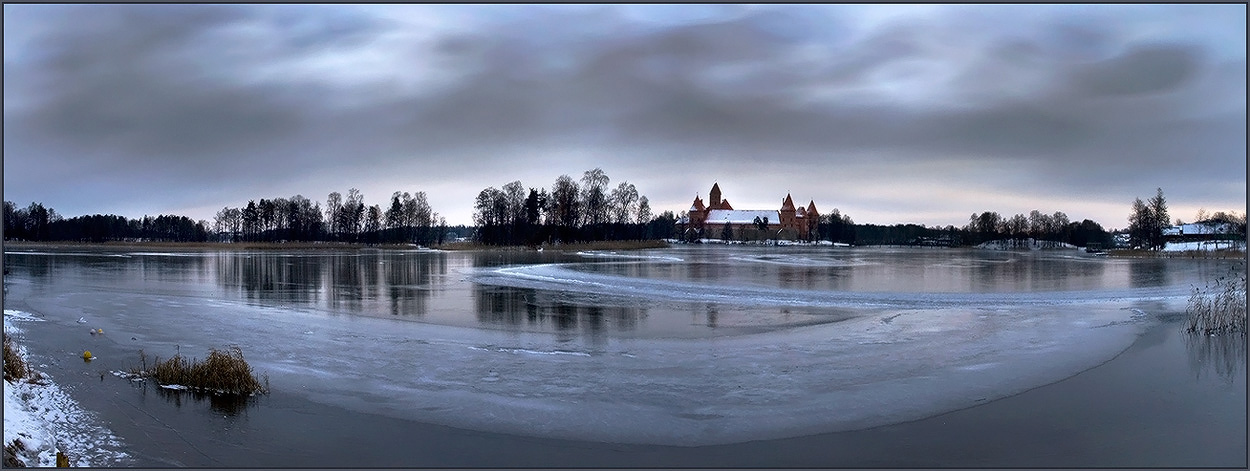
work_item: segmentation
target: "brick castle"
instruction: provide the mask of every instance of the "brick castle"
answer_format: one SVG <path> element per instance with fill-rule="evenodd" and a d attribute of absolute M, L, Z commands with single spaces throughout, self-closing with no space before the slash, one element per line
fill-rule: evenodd
<path fill-rule="evenodd" d="M 772 239 L 795 240 L 809 240 L 816 235 L 819 216 L 813 199 L 806 208 L 795 206 L 790 195 L 786 195 L 779 210 L 739 210 L 732 207 L 727 199 L 723 199 L 718 183 L 713 184 L 706 206 L 701 197 L 696 196 L 684 219 L 679 222 L 690 225 L 685 231 L 708 238 L 721 238 L 726 224 L 728 223 L 733 240 L 757 240 Z"/>

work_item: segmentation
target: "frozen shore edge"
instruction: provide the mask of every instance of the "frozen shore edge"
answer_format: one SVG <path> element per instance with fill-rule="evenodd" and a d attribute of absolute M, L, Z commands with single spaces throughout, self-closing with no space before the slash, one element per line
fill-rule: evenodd
<path fill-rule="evenodd" d="M 57 452 L 66 453 L 71 467 L 94 467 L 116 465 L 129 455 L 120 451 L 121 443 L 112 431 L 99 423 L 95 415 L 87 411 L 47 374 L 31 362 L 24 345 L 18 343 L 18 352 L 28 363 L 32 374 L 38 372 L 40 379 L 37 384 L 23 380 L 4 382 L 4 443 L 6 447 L 16 440 L 20 441 L 23 449 L 14 456 L 28 467 L 55 467 Z M 43 320 L 26 312 L 4 309 L 4 332 L 7 337 L 23 332 L 16 324 L 20 322 L 38 322 Z"/>

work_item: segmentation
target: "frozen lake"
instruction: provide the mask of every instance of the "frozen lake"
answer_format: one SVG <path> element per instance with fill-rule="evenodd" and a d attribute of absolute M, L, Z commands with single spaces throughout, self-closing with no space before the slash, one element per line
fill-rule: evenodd
<path fill-rule="evenodd" d="M 268 374 L 272 390 L 329 408 L 487 433 L 622 444 L 703 446 L 805 436 L 895 424 L 984 404 L 1067 378 L 1116 358 L 1147 330 L 1182 312 L 1191 288 L 1228 271 L 1233 261 L 1099 258 L 1076 251 L 1008 252 L 951 249 L 690 246 L 616 253 L 373 251 L 166 253 L 142 252 L 6 252 L 9 292 L 4 304 L 47 319 L 37 329 L 66 331 L 56 345 L 67 353 L 89 347 L 101 357 L 92 368 L 125 369 L 138 363 L 138 350 L 168 358 L 176 351 L 201 358 L 209 348 L 238 345 L 258 372 Z M 88 328 L 103 328 L 105 336 L 88 336 Z"/>

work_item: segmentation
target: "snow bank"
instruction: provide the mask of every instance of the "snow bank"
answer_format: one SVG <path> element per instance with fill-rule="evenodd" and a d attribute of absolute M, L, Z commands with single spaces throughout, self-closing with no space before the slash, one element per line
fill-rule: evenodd
<path fill-rule="evenodd" d="M 117 465 L 127 458 L 127 454 L 121 451 L 121 442 L 110 430 L 98 424 L 98 418 L 86 411 L 47 375 L 32 368 L 32 375 L 37 374 L 40 379 L 33 383 L 20 380 L 14 383 L 4 382 L 4 446 L 19 440 L 23 448 L 16 456 L 28 466 L 55 467 L 57 451 L 65 452 L 73 467 L 87 467 Z M 4 314 L 4 331 L 6 335 L 20 334 L 22 330 L 17 324 L 23 322 L 39 322 L 43 320 L 26 312 L 5 309 Z M 18 343 L 18 354 L 28 359 L 25 347 Z"/>

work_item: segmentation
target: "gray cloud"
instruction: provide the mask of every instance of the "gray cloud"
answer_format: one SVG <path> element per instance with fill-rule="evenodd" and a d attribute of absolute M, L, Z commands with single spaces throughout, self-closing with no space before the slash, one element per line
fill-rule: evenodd
<path fill-rule="evenodd" d="M 1059 7 L 961 8 L 869 22 L 857 6 L 766 7 L 700 11 L 673 21 L 640 21 L 624 8 L 468 9 L 477 22 L 407 22 L 403 16 L 371 17 L 368 8 L 268 6 L 110 5 L 56 7 L 6 6 L 6 42 L 24 46 L 5 52 L 5 194 L 96 212 L 113 211 L 101 195 L 71 197 L 74 179 L 89 178 L 129 207 L 166 190 L 178 207 L 236 205 L 280 188 L 309 188 L 307 183 L 343 180 L 340 185 L 303 191 L 322 192 L 370 184 L 347 179 L 383 174 L 388 184 L 403 175 L 419 186 L 458 181 L 465 194 L 446 195 L 444 213 L 467 222 L 471 193 L 519 178 L 530 186 L 549 185 L 556 175 L 602 165 L 614 178 L 634 181 L 654 201 L 682 201 L 709 184 L 646 174 L 712 166 L 756 173 L 762 185 L 793 187 L 791 171 L 764 164 L 775 160 L 802 167 L 813 182 L 837 182 L 840 167 L 879 163 L 881 175 L 906 173 L 910 163 L 959 162 L 961 169 L 1019 167 L 1015 189 L 1124 202 L 1162 185 L 1176 201 L 1244 201 L 1245 145 L 1245 52 L 1208 39 L 1142 34 L 1137 22 L 1158 21 L 1167 7 L 1070 13 Z M 928 176 L 971 188 L 991 188 L 975 170 Z M 588 149 L 596 161 L 557 163 L 541 155 Z M 800 189 L 820 199 L 837 201 L 839 193 L 812 183 Z M 982 208 L 951 207 L 952 214 L 998 208 L 988 201 Z M 145 191 L 128 189 L 127 178 L 150 182 Z M 35 22 L 9 23 L 11 8 Z M 1244 18 L 1230 33 L 1244 43 Z M 543 164 L 525 172 L 518 158 Z M 447 11 L 410 7 L 417 16 Z M 1241 182 L 1241 193 L 1215 191 Z M 390 190 L 365 194 L 380 201 Z M 714 162 L 682 162 L 681 155 Z M 1085 18 L 1116 17 L 1112 24 Z"/>

